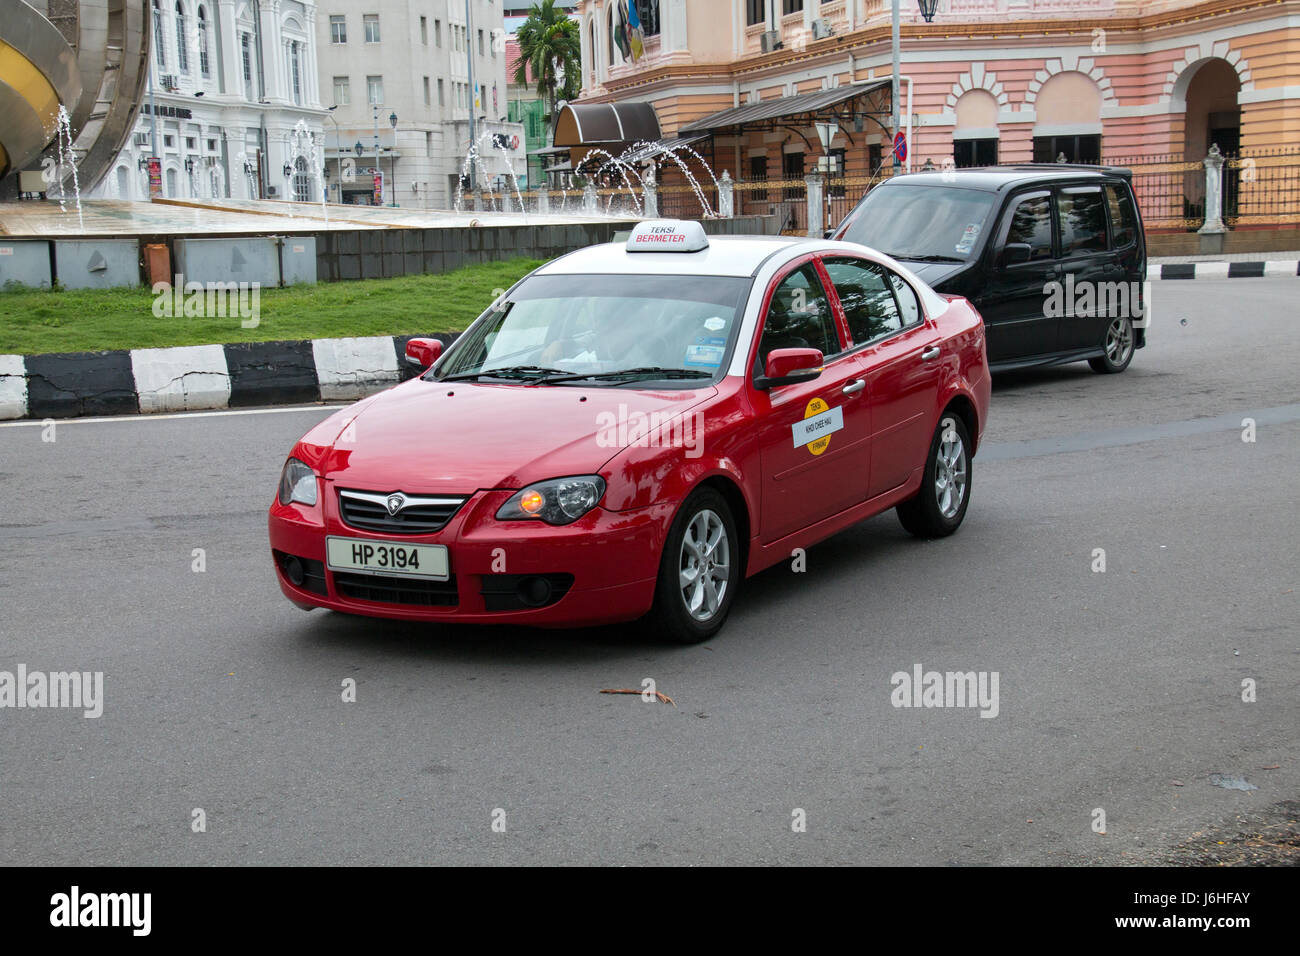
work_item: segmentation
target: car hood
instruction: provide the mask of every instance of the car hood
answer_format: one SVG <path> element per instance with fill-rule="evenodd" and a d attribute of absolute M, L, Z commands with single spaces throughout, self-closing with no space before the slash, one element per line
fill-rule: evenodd
<path fill-rule="evenodd" d="M 905 265 L 932 288 L 938 290 L 939 284 L 969 267 L 970 263 L 926 262 L 911 261 L 904 259 L 897 260 Z"/>
<path fill-rule="evenodd" d="M 715 395 L 713 387 L 661 391 L 569 386 L 527 386 L 463 382 L 441 383 L 415 379 L 360 404 L 355 417 L 339 419 L 337 436 L 318 458 L 321 476 L 347 487 L 379 491 L 462 494 L 490 488 L 517 488 L 541 479 L 596 472 L 625 446 L 616 443 L 631 430 L 609 427 L 638 413 L 667 421 Z"/>

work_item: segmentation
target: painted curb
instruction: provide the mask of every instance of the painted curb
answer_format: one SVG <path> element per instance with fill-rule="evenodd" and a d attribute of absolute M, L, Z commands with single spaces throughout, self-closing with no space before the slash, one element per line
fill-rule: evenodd
<path fill-rule="evenodd" d="M 1148 270 L 1148 278 L 1156 280 L 1176 280 L 1242 278 L 1291 278 L 1300 277 L 1300 260 L 1264 260 L 1260 261 L 1216 261 L 1181 263 L 1152 263 Z"/>
<path fill-rule="evenodd" d="M 0 420 L 73 418 L 90 415 L 147 414 L 359 399 L 411 378 L 420 371 L 405 360 L 405 343 L 414 336 L 390 336 L 192 346 L 170 348 L 31 355 L 0 355 Z M 425 335 L 450 344 L 459 333 Z"/>

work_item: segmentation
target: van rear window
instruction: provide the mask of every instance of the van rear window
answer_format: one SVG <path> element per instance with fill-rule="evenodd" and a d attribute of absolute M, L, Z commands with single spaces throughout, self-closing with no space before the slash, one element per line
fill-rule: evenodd
<path fill-rule="evenodd" d="M 1137 233 L 1136 217 L 1131 197 L 1128 191 L 1112 185 L 1106 185 L 1106 191 L 1109 209 L 1114 249 L 1122 248 L 1136 241 Z"/>

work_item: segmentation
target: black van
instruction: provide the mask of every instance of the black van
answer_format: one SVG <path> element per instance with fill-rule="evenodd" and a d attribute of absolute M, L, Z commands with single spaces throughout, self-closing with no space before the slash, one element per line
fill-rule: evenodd
<path fill-rule="evenodd" d="M 1146 275 L 1145 237 L 1128 170 L 1107 167 L 1048 164 L 921 172 L 896 176 L 871 190 L 833 233 L 834 238 L 863 244 L 904 262 L 938 292 L 960 295 L 972 301 L 985 320 L 989 366 L 993 371 L 1087 360 L 1097 372 L 1123 372 L 1137 348 L 1145 346 L 1146 318 L 1143 285 Z"/>

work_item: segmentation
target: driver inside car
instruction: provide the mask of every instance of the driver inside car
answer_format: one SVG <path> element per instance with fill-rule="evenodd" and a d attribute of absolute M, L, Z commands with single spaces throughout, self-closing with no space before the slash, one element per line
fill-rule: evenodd
<path fill-rule="evenodd" d="M 663 343 L 656 335 L 646 333 L 646 326 L 627 314 L 603 311 L 594 318 L 590 331 L 582 334 L 581 339 L 570 337 L 553 341 L 543 349 L 539 361 L 540 365 L 568 371 L 595 373 L 665 365 L 662 349 Z"/>

